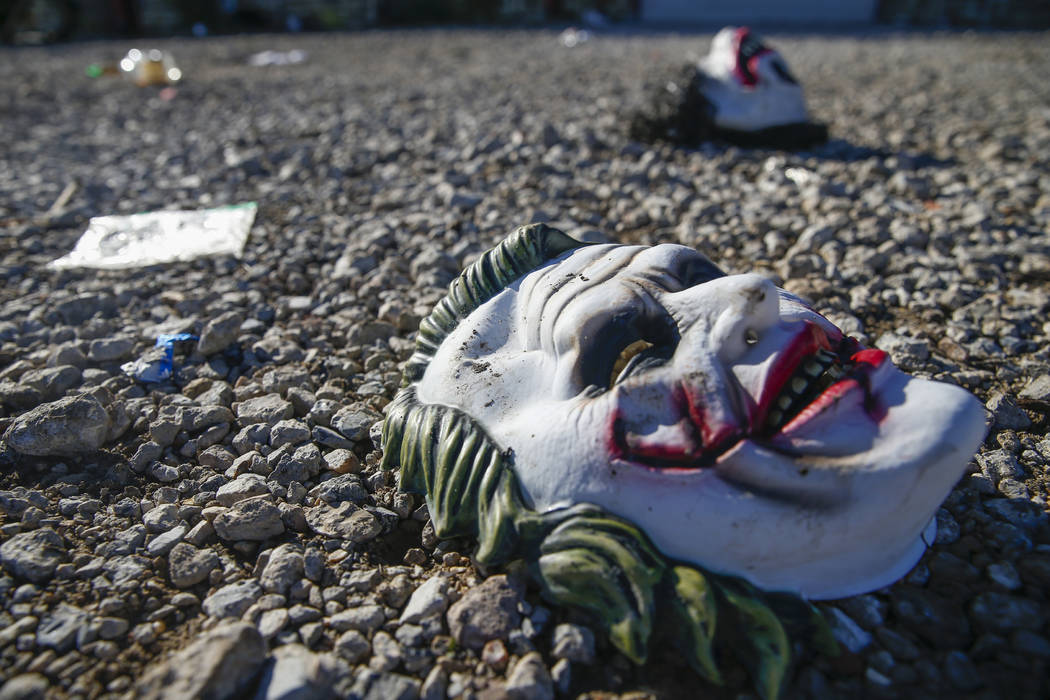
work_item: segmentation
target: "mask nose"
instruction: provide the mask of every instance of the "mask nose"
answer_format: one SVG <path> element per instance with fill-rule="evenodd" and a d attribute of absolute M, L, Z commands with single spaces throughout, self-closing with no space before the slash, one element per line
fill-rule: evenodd
<path fill-rule="evenodd" d="M 719 278 L 670 295 L 666 304 L 681 321 L 683 340 L 687 337 L 693 345 L 706 348 L 724 363 L 731 363 L 760 341 L 764 332 L 779 321 L 779 294 L 772 282 L 758 274 L 743 274 Z"/>
<path fill-rule="evenodd" d="M 712 449 L 725 444 L 739 434 L 745 424 L 745 400 L 730 370 L 735 361 L 761 341 L 763 334 L 779 322 L 779 294 L 773 283 L 758 274 L 745 274 L 719 278 L 670 295 L 662 301 L 678 322 L 682 340 L 673 362 L 679 374 L 679 399 L 685 406 L 692 422 L 701 435 L 704 449 Z"/>

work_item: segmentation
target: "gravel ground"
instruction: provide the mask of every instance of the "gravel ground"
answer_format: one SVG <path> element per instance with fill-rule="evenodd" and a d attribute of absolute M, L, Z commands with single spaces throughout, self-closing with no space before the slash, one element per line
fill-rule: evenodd
<path fill-rule="evenodd" d="M 834 660 L 800 647 L 788 697 L 1048 697 L 1050 533 L 1047 520 L 1050 391 L 1050 55 L 1047 34 L 771 36 L 806 85 L 814 118 L 831 124 L 832 142 L 810 153 L 751 151 L 712 145 L 693 151 L 630 142 L 621 125 L 647 74 L 704 52 L 710 36 L 608 35 L 565 49 L 554 32 L 419 31 L 157 42 L 174 53 L 187 77 L 172 100 L 111 78 L 84 78 L 87 63 L 117 59 L 129 46 L 113 43 L 0 50 L 0 399 L 7 442 L 0 472 L 0 697 L 186 697 L 258 692 L 257 697 L 480 698 L 623 697 L 750 697 L 744 672 L 729 671 L 725 690 L 703 688 L 671 650 L 636 669 L 579 619 L 546 607 L 535 592 L 470 566 L 470 542 L 436 542 L 421 500 L 398 493 L 392 475 L 379 472 L 374 425 L 396 388 L 417 322 L 463 263 L 522 223 L 546 220 L 578 234 L 596 230 L 625 241 L 676 241 L 700 248 L 732 272 L 765 272 L 913 373 L 964 385 L 988 404 L 994 426 L 966 476 L 938 513 L 938 540 L 906 580 L 868 595 L 822 604 L 845 651 Z M 49 271 L 43 265 L 70 250 L 91 216 L 169 208 L 198 208 L 245 201 L 261 207 L 244 255 L 123 272 Z M 201 345 L 177 348 L 177 380 L 143 386 L 118 369 L 150 348 L 159 331 L 201 333 Z M 308 62 L 287 67 L 251 68 L 246 57 L 265 48 L 307 50 Z"/>

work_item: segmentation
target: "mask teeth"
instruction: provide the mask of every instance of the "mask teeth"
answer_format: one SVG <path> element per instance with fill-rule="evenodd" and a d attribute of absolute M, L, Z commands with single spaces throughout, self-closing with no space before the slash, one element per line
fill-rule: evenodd
<path fill-rule="evenodd" d="M 814 399 L 830 386 L 846 375 L 846 372 L 838 362 L 835 353 L 825 350 L 821 350 L 801 364 L 794 374 L 786 383 L 781 393 L 776 399 L 767 416 L 764 428 L 769 432 L 774 432 L 787 423 Z"/>

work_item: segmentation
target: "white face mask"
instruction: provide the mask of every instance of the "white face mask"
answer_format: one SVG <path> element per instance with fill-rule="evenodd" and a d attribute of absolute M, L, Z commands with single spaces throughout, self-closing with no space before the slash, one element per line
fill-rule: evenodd
<path fill-rule="evenodd" d="M 726 27 L 715 36 L 708 54 L 698 64 L 704 76 L 700 90 L 715 107 L 715 122 L 718 128 L 751 131 L 790 124 L 806 123 L 808 119 L 803 90 L 788 68 L 782 56 L 762 43 L 760 39 L 745 27 Z"/>
<path fill-rule="evenodd" d="M 529 506 L 542 512 L 577 503 L 593 503 L 638 525 L 666 555 L 724 573 L 740 575 L 765 588 L 794 591 L 813 598 L 846 596 L 878 588 L 903 576 L 920 557 L 936 511 L 986 434 L 984 411 L 977 399 L 958 387 L 913 378 L 897 370 L 880 350 L 865 350 L 798 299 L 756 275 L 723 276 L 711 262 L 691 249 L 676 245 L 640 246 L 603 245 L 580 248 L 530 273 L 470 313 L 441 344 L 416 389 L 421 402 L 450 405 L 471 415 L 503 450 L 513 450 L 513 464 Z"/>

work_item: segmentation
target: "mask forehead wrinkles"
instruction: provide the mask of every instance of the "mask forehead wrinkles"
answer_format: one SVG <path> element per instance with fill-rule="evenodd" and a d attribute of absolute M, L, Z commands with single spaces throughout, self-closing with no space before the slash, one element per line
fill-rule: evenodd
<path fill-rule="evenodd" d="M 595 257 L 582 260 L 583 264 L 570 270 L 560 269 L 557 276 L 544 280 L 547 286 L 537 304 L 527 303 L 529 318 L 522 321 L 529 330 L 527 349 L 540 349 L 549 354 L 558 354 L 554 344 L 555 330 L 559 317 L 574 303 L 586 297 L 584 293 L 611 280 L 628 267 L 631 263 L 646 248 L 622 246 L 603 250 L 595 248 Z"/>

